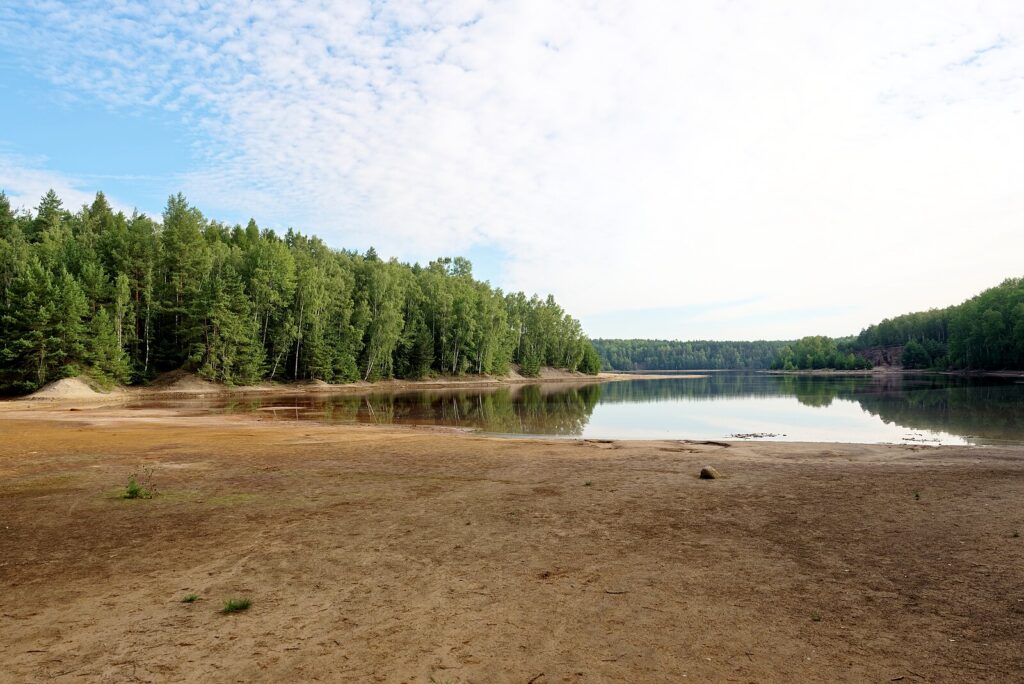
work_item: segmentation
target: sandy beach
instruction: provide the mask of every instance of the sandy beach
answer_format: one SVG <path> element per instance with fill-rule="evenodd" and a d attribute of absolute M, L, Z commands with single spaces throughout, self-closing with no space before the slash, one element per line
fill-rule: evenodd
<path fill-rule="evenodd" d="M 610 442 L 493 438 L 427 428 L 338 427 L 237 416 L 183 417 L 169 410 L 128 411 L 117 407 L 34 407 L 0 404 L 0 681 L 348 681 L 461 682 L 692 681 L 1012 681 L 1024 670 L 1024 451 L 1017 449 L 764 443 Z M 130 474 L 141 472 L 157 491 L 152 499 L 119 499 Z M 252 599 L 250 610 L 228 616 L 218 611 L 231 596 Z M 695 477 L 703 464 L 717 467 L 725 477 L 707 482 Z"/>

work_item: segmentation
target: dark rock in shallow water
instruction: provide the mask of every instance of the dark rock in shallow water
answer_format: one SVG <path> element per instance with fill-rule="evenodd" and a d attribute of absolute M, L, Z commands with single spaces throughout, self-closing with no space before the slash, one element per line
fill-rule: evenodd
<path fill-rule="evenodd" d="M 718 479 L 722 477 L 720 472 L 711 466 L 704 466 L 701 470 L 699 476 L 700 479 Z"/>

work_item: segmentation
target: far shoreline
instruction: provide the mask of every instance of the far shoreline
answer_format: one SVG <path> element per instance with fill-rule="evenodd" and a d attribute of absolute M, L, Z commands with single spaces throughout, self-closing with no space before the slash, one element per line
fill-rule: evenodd
<path fill-rule="evenodd" d="M 107 389 L 99 387 L 96 382 L 86 376 L 66 378 L 48 384 L 33 394 L 0 398 L 0 403 L 37 405 L 47 403 L 87 402 L 94 403 L 118 403 L 139 399 L 209 396 L 347 394 L 435 390 L 484 389 L 533 385 L 584 385 L 643 379 L 662 379 L 666 378 L 689 379 L 708 376 L 686 372 L 669 375 L 650 375 L 603 372 L 596 375 L 545 367 L 535 378 L 513 372 L 505 376 L 474 375 L 458 376 L 442 376 L 417 380 L 399 379 L 334 384 L 315 380 L 288 382 L 266 382 L 255 385 L 235 386 L 211 382 L 184 371 L 169 372 L 144 385 L 117 386 Z"/>

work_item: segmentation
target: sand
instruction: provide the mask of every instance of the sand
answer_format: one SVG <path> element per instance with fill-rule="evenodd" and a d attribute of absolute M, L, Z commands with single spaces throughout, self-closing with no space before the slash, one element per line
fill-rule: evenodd
<path fill-rule="evenodd" d="M 514 370 L 503 376 L 472 375 L 435 377 L 421 380 L 392 379 L 373 382 L 358 382 L 335 384 L 314 380 L 289 383 L 265 382 L 257 385 L 233 386 L 210 382 L 192 373 L 180 370 L 164 373 L 149 384 L 114 388 L 106 391 L 97 391 L 88 378 L 67 378 L 50 383 L 31 395 L 14 399 L 16 402 L 29 401 L 42 401 L 70 406 L 89 405 L 96 403 L 124 403 L 134 400 L 149 398 L 171 399 L 204 396 L 287 394 L 304 395 L 331 393 L 364 393 L 370 391 L 393 392 L 411 390 L 457 390 L 540 384 L 547 387 L 554 387 L 642 379 L 699 378 L 707 376 L 691 374 L 653 375 L 610 373 L 592 375 L 544 367 L 538 377 L 524 377 Z"/>
<path fill-rule="evenodd" d="M 47 384 L 32 394 L 25 398 L 25 400 L 58 402 L 65 401 L 100 401 L 121 399 L 125 391 L 119 388 L 104 392 L 97 391 L 87 378 L 77 377 L 71 377 L 55 381 Z"/>
<path fill-rule="evenodd" d="M 806 681 L 1019 682 L 1024 662 L 1024 538 L 1024 460 L 1022 449 L 762 443 L 709 444 L 488 438 L 439 430 L 260 421 L 258 415 L 188 418 L 167 410 L 0 406 L 0 681 L 356 681 L 365 682 Z M 141 501 L 117 498 L 130 474 L 148 471 L 158 495 Z M 229 596 L 251 598 L 249 611 L 227 616 L 218 611 Z M 723 479 L 698 480 L 703 465 L 718 468 Z"/>

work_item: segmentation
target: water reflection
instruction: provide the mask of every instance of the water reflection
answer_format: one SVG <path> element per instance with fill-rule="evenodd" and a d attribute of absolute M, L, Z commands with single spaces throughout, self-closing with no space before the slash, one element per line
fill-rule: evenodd
<path fill-rule="evenodd" d="M 803 407 L 827 409 L 837 401 L 855 402 L 864 412 L 881 420 L 883 424 L 909 429 L 948 433 L 974 441 L 1018 442 L 1024 440 L 1024 381 L 1007 378 L 979 378 L 939 375 L 894 374 L 861 376 L 785 376 L 762 374 L 723 373 L 692 380 L 664 379 L 608 384 L 601 402 L 696 401 L 732 400 L 742 398 L 794 397 Z"/>
<path fill-rule="evenodd" d="M 602 385 L 588 384 L 577 386 L 545 386 L 531 385 L 465 390 L 427 390 L 387 393 L 355 394 L 326 394 L 298 397 L 288 395 L 270 396 L 250 396 L 232 399 L 146 400 L 133 406 L 139 408 L 176 408 L 197 413 L 219 412 L 236 413 L 260 411 L 267 420 L 305 419 L 333 423 L 361 423 L 435 425 L 476 429 L 488 432 L 519 434 L 581 435 L 601 395 Z"/>
<path fill-rule="evenodd" d="M 303 419 L 334 423 L 424 424 L 471 428 L 493 433 L 625 438 L 722 438 L 738 433 L 764 432 L 778 434 L 779 439 L 872 442 L 925 441 L 937 443 L 1017 443 L 1024 439 L 1024 382 L 994 378 L 965 378 L 936 375 L 831 376 L 827 377 L 784 376 L 750 373 L 717 373 L 701 378 L 646 379 L 603 384 L 526 386 L 478 389 L 361 394 L 329 394 L 306 396 L 263 396 L 232 400 L 148 401 L 137 406 L 168 406 L 198 411 L 259 412 L 268 420 Z"/>

